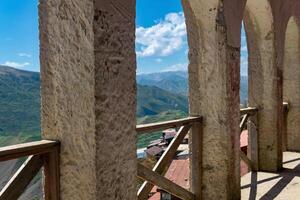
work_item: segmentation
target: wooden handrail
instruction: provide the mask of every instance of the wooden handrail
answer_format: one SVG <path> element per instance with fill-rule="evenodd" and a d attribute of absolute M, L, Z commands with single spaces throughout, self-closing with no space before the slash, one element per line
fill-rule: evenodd
<path fill-rule="evenodd" d="M 136 130 L 138 134 L 142 134 L 148 132 L 152 132 L 169 128 L 180 127 L 185 125 L 194 123 L 203 121 L 202 120 L 202 117 L 199 116 L 195 117 L 189 117 L 176 120 L 167 121 L 163 122 L 153 123 L 141 125 L 137 125 Z"/>
<path fill-rule="evenodd" d="M 254 107 L 246 107 L 248 108 L 244 108 L 240 109 L 240 114 L 243 115 L 247 114 L 251 115 L 255 115 L 258 111 L 258 108 Z"/>
<path fill-rule="evenodd" d="M 54 150 L 54 148 L 58 147 L 60 143 L 58 141 L 40 140 L 42 141 L 31 142 L 27 143 L 19 144 L 3 147 L 0 148 L 0 162 L 14 159 L 26 156 L 43 154 L 48 153 Z"/>
<path fill-rule="evenodd" d="M 243 115 L 248 114 L 252 116 L 252 115 L 256 114 L 259 110 L 258 108 L 254 107 L 246 107 L 248 108 L 244 108 L 240 109 L 240 114 Z M 285 111 L 288 111 L 289 109 L 289 103 L 287 102 L 283 102 L 283 107 Z"/>
<path fill-rule="evenodd" d="M 285 111 L 289 111 L 289 103 L 287 102 L 283 102 L 283 107 Z"/>
<path fill-rule="evenodd" d="M 44 193 L 45 200 L 60 200 L 59 191 L 59 160 L 60 142 L 56 141 L 42 140 L 43 141 L 32 142 L 14 145 L 9 146 L 0 148 L 0 161 L 5 161 L 20 158 L 25 156 L 29 156 L 28 158 L 19 169 L 8 182 L 0 192 L 0 200 L 13 200 L 17 199 L 24 191 L 33 178 L 34 178 L 43 165 L 44 167 L 44 172 L 45 180 L 44 189 L 45 195 Z"/>

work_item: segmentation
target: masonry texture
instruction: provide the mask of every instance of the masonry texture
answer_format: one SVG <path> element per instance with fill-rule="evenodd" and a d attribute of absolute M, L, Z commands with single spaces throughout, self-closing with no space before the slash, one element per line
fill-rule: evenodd
<path fill-rule="evenodd" d="M 116 0 L 112 1 L 100 0 L 95 3 L 94 31 L 95 35 L 95 75 L 96 85 L 95 89 L 96 105 L 96 129 L 97 155 L 96 159 L 97 179 L 97 199 L 114 200 L 131 200 L 136 199 L 137 186 L 136 175 L 137 166 L 136 151 L 136 146 L 137 140 L 135 131 L 136 121 L 135 115 L 136 111 L 136 82 L 135 37 L 135 0 Z"/>
<path fill-rule="evenodd" d="M 61 153 L 61 166 L 60 170 L 61 178 L 61 198 L 73 200 L 88 199 L 95 199 L 96 195 L 95 159 L 96 153 L 94 99 L 94 76 L 93 31 L 92 27 L 93 19 L 93 2 L 90 0 L 81 0 L 65 1 L 55 0 L 40 1 L 40 46 L 42 93 L 42 134 L 44 139 L 56 139 L 60 140 L 62 144 Z"/>
<path fill-rule="evenodd" d="M 249 105 L 259 109 L 258 116 L 258 130 L 259 164 L 259 169 L 270 171 L 275 171 L 281 167 L 282 154 L 280 134 L 281 133 L 277 126 L 280 120 L 278 116 L 277 108 L 279 105 L 278 89 L 279 85 L 277 81 L 277 68 L 274 62 L 275 60 L 275 50 L 273 18 L 271 6 L 267 0 L 261 1 L 248 1 L 246 6 L 245 17 L 245 29 L 247 34 L 247 38 L 249 59 L 249 67 L 248 71 L 249 83 Z"/>
<path fill-rule="evenodd" d="M 61 199 L 68 200 L 94 199 L 115 200 L 132 200 L 137 198 L 136 174 L 137 170 L 136 147 L 136 75 L 135 34 L 135 0 L 40 0 L 39 10 L 40 22 L 40 49 L 42 92 L 42 134 L 44 139 L 61 140 L 60 169 L 60 185 Z M 182 0 L 186 20 L 189 49 L 189 95 L 190 115 L 203 115 L 203 130 L 193 129 L 190 142 L 191 152 L 191 191 L 195 193 L 197 200 L 240 199 L 240 149 L 239 138 L 240 134 L 239 121 L 240 50 L 241 24 L 244 16 L 249 56 L 249 105 L 259 109 L 257 119 L 253 120 L 252 129 L 257 125 L 257 138 L 249 143 L 258 143 L 258 151 L 251 152 L 251 156 L 258 153 L 258 169 L 268 171 L 277 171 L 282 165 L 283 99 L 290 102 L 290 112 L 287 119 L 288 149 L 300 151 L 299 141 L 300 105 L 299 85 L 300 81 L 299 61 L 300 39 L 299 32 L 300 0 L 248 0 L 220 0 Z"/>
<path fill-rule="evenodd" d="M 136 97 L 135 74 L 136 69 L 134 44 L 135 22 L 135 1 L 95 1 L 95 5 L 92 0 L 47 0 L 40 3 L 41 74 L 42 80 L 42 133 L 44 139 L 56 139 L 61 141 L 61 166 L 60 171 L 61 179 L 61 199 L 71 200 L 94 199 L 110 199 L 131 200 L 136 198 L 136 138 L 135 127 Z"/>
<path fill-rule="evenodd" d="M 192 0 L 183 2 L 187 26 L 189 49 L 189 93 L 190 115 L 202 115 L 204 119 L 203 124 L 203 140 L 202 155 L 202 199 L 240 199 L 240 194 L 239 189 L 240 185 L 239 164 L 239 87 L 240 72 L 239 68 L 240 56 L 240 30 L 245 1 L 220 1 Z"/>
<path fill-rule="evenodd" d="M 287 26 L 285 41 L 284 59 L 283 78 L 283 94 L 284 100 L 290 104 L 290 109 L 287 115 L 287 150 L 294 151 L 300 151 L 300 116 L 300 68 L 299 70 L 300 64 L 300 29 L 298 20 L 294 17 L 291 17 Z"/>

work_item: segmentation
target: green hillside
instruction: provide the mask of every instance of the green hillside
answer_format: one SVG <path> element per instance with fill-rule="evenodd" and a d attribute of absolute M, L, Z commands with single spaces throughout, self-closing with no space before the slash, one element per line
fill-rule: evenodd
<path fill-rule="evenodd" d="M 154 86 L 158 87 L 165 90 L 173 93 L 187 95 L 188 91 L 188 75 L 186 71 L 172 71 L 170 72 L 165 72 L 146 74 L 141 74 L 137 76 L 137 83 L 141 85 Z"/>
<path fill-rule="evenodd" d="M 155 86 L 144 86 L 138 85 L 137 96 L 137 116 L 138 118 L 142 118 L 148 116 L 153 116 L 168 111 L 182 111 L 186 113 L 188 112 L 188 101 L 186 96 L 169 92 Z"/>
<path fill-rule="evenodd" d="M 35 140 L 40 139 L 40 78 L 39 73 L 19 70 L 8 67 L 0 66 L 0 146 L 7 145 L 13 143 Z M 187 72 L 165 72 L 161 73 L 147 74 L 137 76 L 137 123 L 142 124 L 175 119 L 184 117 L 188 115 L 188 106 L 187 89 L 188 77 Z M 247 77 L 241 77 L 241 102 L 245 102 L 247 98 Z M 144 146 L 153 139 L 153 135 L 151 136 L 144 135 L 139 137 L 139 141 L 138 146 Z M 158 138 L 159 134 L 154 137 Z"/>
<path fill-rule="evenodd" d="M 8 145 L 14 143 L 36 140 L 40 138 L 40 78 L 39 73 L 19 70 L 10 67 L 0 66 L 0 146 Z M 137 108 L 137 123 L 148 123 L 173 119 L 187 116 L 188 110 L 188 105 L 187 96 L 170 92 L 155 86 L 144 86 L 138 85 L 137 96 L 138 105 Z"/>
<path fill-rule="evenodd" d="M 40 133 L 40 78 L 39 73 L 24 71 L 15 69 L 8 67 L 0 66 L 0 136 L 18 136 L 22 137 L 28 133 L 29 134 L 34 137 Z"/>

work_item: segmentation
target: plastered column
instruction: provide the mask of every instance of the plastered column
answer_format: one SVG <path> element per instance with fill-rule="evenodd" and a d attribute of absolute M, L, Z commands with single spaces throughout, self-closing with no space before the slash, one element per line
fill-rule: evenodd
<path fill-rule="evenodd" d="M 40 25 L 40 49 L 41 71 L 42 124 L 42 137 L 45 139 L 53 139 L 61 141 L 60 166 L 60 183 L 61 199 L 68 200 L 96 199 L 96 160 L 95 119 L 94 82 L 94 62 L 93 14 L 93 4 L 92 0 L 74 0 L 70 1 L 56 0 L 41 0 L 39 9 Z"/>
<path fill-rule="evenodd" d="M 192 181 L 191 190 L 198 195 L 198 200 L 202 194 L 202 199 L 240 199 L 240 179 L 239 136 L 240 132 L 239 125 L 239 92 L 240 70 L 240 37 L 241 24 L 245 2 L 241 1 L 197 0 L 191 0 L 187 1 L 183 0 L 183 3 L 187 26 L 189 49 L 189 93 L 190 115 L 203 115 L 203 141 L 198 148 L 191 144 L 191 154 L 194 151 L 202 150 L 202 177 L 197 174 L 193 175 L 193 164 L 199 161 L 191 161 L 191 177 L 194 179 L 201 179 L 202 185 L 193 185 L 196 181 Z M 194 138 L 199 138 L 192 133 L 192 143 Z"/>
<path fill-rule="evenodd" d="M 126 1 L 88 0 L 41 0 L 40 7 L 41 76 L 42 80 L 42 133 L 44 139 L 61 140 L 60 169 L 61 200 L 131 200 L 136 199 L 137 186 L 136 181 L 136 134 L 135 129 L 136 121 L 135 117 L 136 109 L 136 90 L 135 75 L 136 67 L 134 43 L 135 27 L 135 2 L 130 0 Z"/>
<path fill-rule="evenodd" d="M 97 0 L 95 3 L 94 22 L 95 44 L 95 81 L 96 85 L 95 89 L 96 105 L 95 109 L 96 113 L 96 144 L 97 148 L 96 153 L 97 187 L 97 199 L 110 200 L 132 200 L 137 198 L 137 169 L 136 146 L 137 141 L 135 129 L 136 123 L 136 69 L 135 46 L 135 0 L 116 0 L 112 1 L 106 0 Z"/>
<path fill-rule="evenodd" d="M 300 90 L 300 35 L 299 22 L 293 17 L 291 17 L 287 26 L 285 41 L 284 55 L 283 78 L 283 95 L 284 101 L 289 102 L 289 111 L 287 115 L 287 125 L 286 129 L 287 131 L 287 150 L 294 151 L 300 151 Z"/>
<path fill-rule="evenodd" d="M 281 132 L 282 127 L 280 126 L 282 118 L 278 109 L 282 106 L 282 101 L 279 94 L 281 77 L 277 67 L 275 63 L 276 59 L 275 44 L 275 32 L 274 28 L 272 10 L 268 0 L 253 0 L 247 2 L 244 21 L 247 39 L 249 58 L 249 66 L 248 70 L 249 82 L 249 106 L 259 108 L 257 124 L 258 132 L 258 144 L 259 170 L 272 171 L 277 171 L 282 165 L 282 143 Z"/>

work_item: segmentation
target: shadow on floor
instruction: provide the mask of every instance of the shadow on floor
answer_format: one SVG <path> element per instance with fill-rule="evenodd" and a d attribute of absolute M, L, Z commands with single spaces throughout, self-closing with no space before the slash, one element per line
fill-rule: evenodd
<path fill-rule="evenodd" d="M 259 185 L 260 184 L 265 183 L 269 181 L 271 181 L 275 179 L 280 179 L 277 183 L 270 188 L 263 196 L 258 199 L 263 200 L 272 200 L 276 198 L 282 191 L 293 179 L 295 177 L 300 177 L 300 164 L 298 164 L 294 169 L 290 169 L 284 168 L 279 172 L 277 173 L 278 175 L 258 181 L 258 177 L 257 172 L 252 172 L 251 175 L 251 183 L 243 186 L 242 185 L 241 189 L 249 188 L 250 186 L 249 200 L 253 200 L 257 199 L 257 189 Z M 300 160 L 300 158 L 296 158 L 298 159 L 295 159 L 284 162 L 284 164 L 289 163 Z"/>

